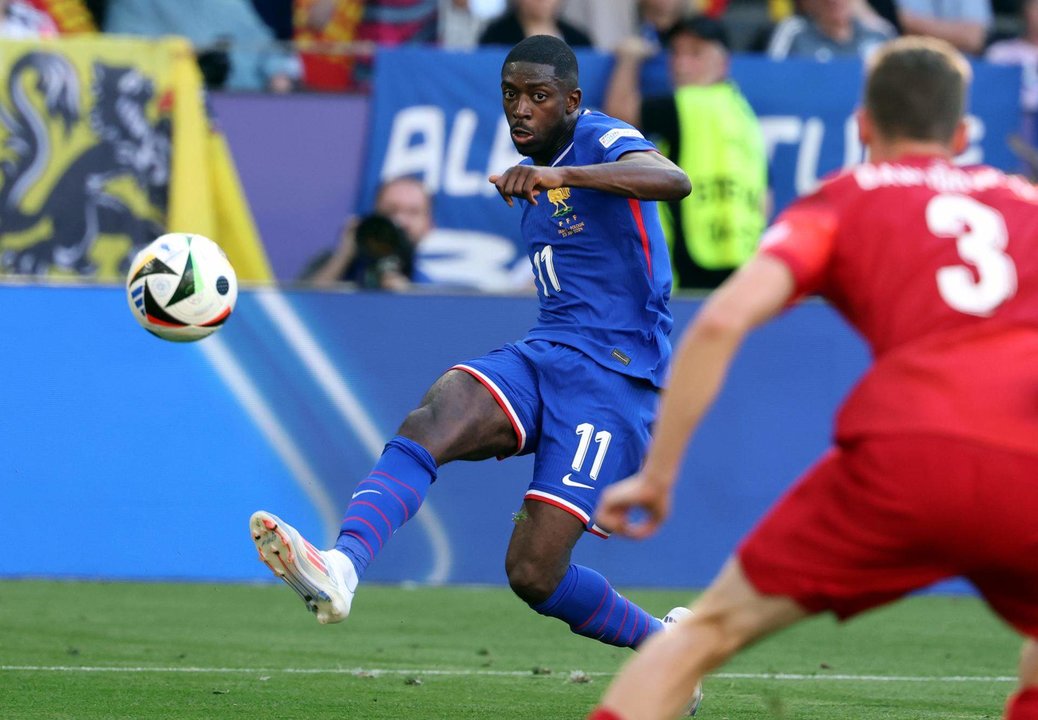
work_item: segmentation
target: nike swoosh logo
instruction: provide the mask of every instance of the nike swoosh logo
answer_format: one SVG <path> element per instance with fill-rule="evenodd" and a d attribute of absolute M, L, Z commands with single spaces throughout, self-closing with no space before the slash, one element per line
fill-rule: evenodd
<path fill-rule="evenodd" d="M 351 497 L 351 500 L 363 494 L 368 493 L 381 494 L 381 492 L 376 490 L 369 489 L 365 489 L 354 493 Z"/>
<path fill-rule="evenodd" d="M 567 473 L 562 479 L 563 484 L 568 486 L 573 487 L 588 489 L 594 489 L 593 486 L 575 481 L 571 480 L 571 473 Z"/>

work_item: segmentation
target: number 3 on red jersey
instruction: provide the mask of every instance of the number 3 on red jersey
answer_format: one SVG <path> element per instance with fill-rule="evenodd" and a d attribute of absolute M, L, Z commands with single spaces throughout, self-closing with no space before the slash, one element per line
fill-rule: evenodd
<path fill-rule="evenodd" d="M 937 237 L 955 238 L 958 256 L 969 265 L 953 265 L 940 268 L 936 274 L 938 290 L 943 300 L 952 308 L 963 313 L 979 316 L 989 316 L 1003 303 L 1017 292 L 1017 273 L 1013 260 L 1005 252 L 1008 236 L 1003 216 L 996 210 L 968 196 L 947 194 L 933 196 L 926 208 L 926 221 L 928 229 Z"/>

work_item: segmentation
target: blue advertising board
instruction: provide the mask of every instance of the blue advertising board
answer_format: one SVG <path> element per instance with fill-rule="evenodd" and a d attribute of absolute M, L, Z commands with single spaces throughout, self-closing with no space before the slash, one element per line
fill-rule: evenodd
<path fill-rule="evenodd" d="M 0 286 L 0 336 L 5 339 L 0 369 L 8 380 L 0 401 L 0 502 L 12 547 L 0 557 L 0 576 L 94 577 L 131 579 L 271 580 L 255 554 L 247 529 L 248 516 L 257 508 L 276 512 L 320 544 L 332 542 L 355 483 L 369 471 L 383 444 L 444 369 L 522 336 L 536 317 L 537 301 L 527 297 L 244 290 L 231 320 L 215 335 L 194 344 L 171 344 L 148 335 L 131 318 L 122 288 Z M 863 344 L 827 306 L 810 301 L 754 335 L 740 355 L 725 390 L 694 443 L 671 522 L 646 544 L 586 536 L 574 556 L 622 585 L 693 587 L 705 585 L 746 528 L 828 444 L 832 412 L 867 362 Z M 532 473 L 528 457 L 445 465 L 418 516 L 400 530 L 367 573 L 373 581 L 505 583 L 503 559 L 512 523 Z M 690 300 L 673 303 L 678 330 L 685 325 L 700 303 Z"/>

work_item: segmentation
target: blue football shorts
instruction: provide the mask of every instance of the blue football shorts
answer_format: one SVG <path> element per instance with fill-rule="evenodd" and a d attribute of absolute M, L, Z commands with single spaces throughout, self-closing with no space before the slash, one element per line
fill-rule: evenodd
<path fill-rule="evenodd" d="M 455 365 L 452 369 L 468 372 L 486 387 L 510 420 L 517 437 L 516 455 L 535 453 L 534 476 L 524 498 L 551 504 L 579 518 L 590 532 L 605 538 L 609 532 L 595 525 L 592 516 L 603 488 L 638 471 L 648 444 L 651 425 L 658 405 L 658 390 L 648 381 L 608 370 L 575 348 L 543 340 L 535 340 L 506 345 L 481 357 Z"/>

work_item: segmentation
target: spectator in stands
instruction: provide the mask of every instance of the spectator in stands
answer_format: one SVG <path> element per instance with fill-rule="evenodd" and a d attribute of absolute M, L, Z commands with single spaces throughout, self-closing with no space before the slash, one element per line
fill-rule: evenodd
<path fill-rule="evenodd" d="M 587 32 L 560 18 L 560 0 L 510 0 L 509 9 L 492 21 L 483 32 L 479 40 L 480 45 L 494 45 L 513 46 L 525 38 L 534 35 L 549 35 L 560 38 L 573 48 L 588 48 L 592 46 L 591 39 Z"/>
<path fill-rule="evenodd" d="M 897 5 L 896 0 L 859 0 L 861 11 L 858 15 L 868 23 L 868 19 L 878 20 L 890 26 L 894 31 L 898 35 L 902 33 L 900 22 L 897 12 Z"/>
<path fill-rule="evenodd" d="M 637 33 L 643 37 L 659 51 L 662 51 L 667 33 L 683 18 L 689 14 L 690 0 L 639 0 L 637 6 L 638 24 Z"/>
<path fill-rule="evenodd" d="M 1026 73 L 1028 66 L 1038 67 L 1038 3 L 1033 0 L 1022 0 L 1019 7 L 1021 28 L 1019 34 L 994 41 L 984 53 L 984 60 L 1005 65 L 1022 65 Z M 1038 109 L 1038 87 L 1034 87 L 1033 96 L 1025 105 L 1029 105 L 1034 109 Z"/>
<path fill-rule="evenodd" d="M 640 3 L 635 0 L 563 0 L 561 7 L 561 18 L 586 30 L 591 38 L 594 47 L 598 50 L 606 52 L 613 52 L 622 40 L 626 38 L 636 26 L 638 21 L 638 7 Z M 667 0 L 668 2 L 684 4 L 688 0 Z"/>
<path fill-rule="evenodd" d="M 895 0 L 902 32 L 906 34 L 926 35 L 944 39 L 963 52 L 977 54 L 983 50 L 993 18 L 990 0 Z"/>
<path fill-rule="evenodd" d="M 885 24 L 865 23 L 859 15 L 863 6 L 858 0 L 802 0 L 800 7 L 803 14 L 791 16 L 781 21 L 776 27 L 767 46 L 767 55 L 773 59 L 784 59 L 790 57 L 810 58 L 819 61 L 825 62 L 838 57 L 851 57 L 866 58 L 884 42 L 894 36 L 894 30 Z"/>
<path fill-rule="evenodd" d="M 302 73 L 298 58 L 277 45 L 270 30 L 259 17 L 248 0 L 108 0 L 104 13 L 104 32 L 147 36 L 182 35 L 192 42 L 199 54 L 200 63 L 209 86 L 236 90 L 288 92 Z"/>
<path fill-rule="evenodd" d="M 303 86 L 310 90 L 335 91 L 352 91 L 367 89 L 374 46 L 369 43 L 358 43 L 358 31 L 364 12 L 364 0 L 294 0 L 294 25 L 293 36 L 298 48 L 303 68 Z"/>
<path fill-rule="evenodd" d="M 301 44 L 304 69 L 304 83 L 309 89 L 365 91 L 369 90 L 374 52 L 377 46 L 393 46 L 408 43 L 433 43 L 437 41 L 439 0 L 295 0 L 295 39 Z"/>
<path fill-rule="evenodd" d="M 1038 144 L 1038 0 L 1023 0 L 1020 8 L 1023 24 L 1023 31 L 1019 37 L 995 42 L 986 50 L 985 59 L 992 63 L 1021 66 L 1021 108 L 1023 112 L 1022 138 L 1033 148 Z M 1031 174 L 1036 173 L 1033 168 Z"/>
<path fill-rule="evenodd" d="M 409 43 L 435 43 L 437 39 L 438 0 L 366 0 L 363 19 L 359 33 L 359 38 L 376 44 L 393 46 Z"/>
<path fill-rule="evenodd" d="M 26 0 L 0 0 L 0 38 L 13 39 L 25 39 L 57 37 L 58 29 L 53 19 L 45 12 L 36 8 Z"/>
<path fill-rule="evenodd" d="M 625 16 L 618 15 L 615 29 L 623 32 L 618 41 L 612 44 L 612 52 L 619 50 L 620 46 L 625 44 L 629 47 L 637 41 L 631 37 L 642 37 L 647 44 L 646 48 L 648 53 L 641 63 L 642 69 L 640 80 L 642 93 L 648 96 L 664 95 L 672 90 L 666 71 L 667 60 L 665 50 L 666 36 L 670 29 L 680 20 L 690 14 L 691 6 L 701 4 L 694 0 L 636 0 L 633 16 L 629 19 Z M 596 47 L 601 47 L 596 37 Z M 708 4 L 715 0 L 703 0 Z M 585 0 L 590 3 L 596 0 Z"/>
<path fill-rule="evenodd" d="M 431 197 L 422 182 L 415 177 L 405 176 L 387 181 L 378 189 L 373 214 L 347 224 L 335 249 L 317 257 L 304 272 L 303 279 L 316 286 L 325 287 L 347 282 L 370 288 L 401 290 L 417 285 L 498 291 L 523 289 L 531 279 L 528 265 L 522 264 L 520 274 L 508 269 L 517 256 L 516 246 L 508 239 L 470 231 L 445 231 L 434 227 Z M 387 222 L 399 230 L 406 246 L 397 246 Z"/>
<path fill-rule="evenodd" d="M 506 5 L 505 0 L 440 0 L 439 15 L 440 24 L 439 35 L 441 46 L 450 49 L 471 49 L 477 45 L 480 36 L 487 22 L 504 12 Z"/>
<path fill-rule="evenodd" d="M 678 22 L 666 37 L 671 75 L 675 90 L 665 96 L 642 99 L 638 81 L 640 63 L 653 51 L 646 39 L 634 36 L 620 47 L 606 94 L 605 112 L 642 129 L 647 135 L 660 137 L 670 159 L 688 174 L 695 191 L 683 200 L 666 203 L 661 209 L 671 249 L 675 286 L 682 288 L 714 288 L 753 253 L 766 222 L 767 188 L 767 160 L 761 129 L 755 114 L 735 84 L 729 80 L 729 40 L 722 22 L 703 16 L 692 16 Z"/>

